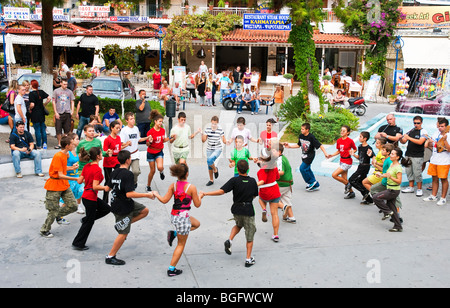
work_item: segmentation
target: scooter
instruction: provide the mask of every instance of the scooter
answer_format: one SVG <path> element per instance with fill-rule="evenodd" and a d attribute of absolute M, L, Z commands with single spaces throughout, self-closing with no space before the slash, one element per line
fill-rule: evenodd
<path fill-rule="evenodd" d="M 354 98 L 350 98 L 348 99 L 349 107 L 346 109 L 348 109 L 354 114 L 358 116 L 363 116 L 366 112 L 366 108 L 369 106 L 367 106 L 363 97 L 358 97 Z"/>

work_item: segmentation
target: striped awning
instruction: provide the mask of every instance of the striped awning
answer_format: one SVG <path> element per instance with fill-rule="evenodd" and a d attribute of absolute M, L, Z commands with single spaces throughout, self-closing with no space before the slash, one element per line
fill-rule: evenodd
<path fill-rule="evenodd" d="M 38 46 L 42 45 L 41 39 L 40 35 L 23 35 L 11 34 L 12 40 L 13 45 L 34 45 Z M 83 36 L 54 36 L 53 41 L 54 46 L 77 47 L 80 41 L 82 40 Z"/>
<path fill-rule="evenodd" d="M 159 50 L 159 40 L 155 38 L 144 38 L 122 37 L 106 37 L 86 36 L 80 41 L 79 47 L 86 48 L 96 48 L 96 42 L 98 39 L 103 47 L 110 44 L 118 44 L 122 48 L 130 47 L 133 48 L 146 44 L 150 47 L 147 47 L 148 50 Z"/>

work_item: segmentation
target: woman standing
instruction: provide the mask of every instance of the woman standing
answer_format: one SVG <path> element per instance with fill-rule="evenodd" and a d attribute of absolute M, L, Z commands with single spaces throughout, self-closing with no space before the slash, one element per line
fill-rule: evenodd
<path fill-rule="evenodd" d="M 400 187 L 402 180 L 402 166 L 409 166 L 412 162 L 408 159 L 403 158 L 403 153 L 400 148 L 396 147 L 391 152 L 389 156 L 392 162 L 389 168 L 381 177 L 387 178 L 387 183 L 386 187 L 387 189 L 374 195 L 373 200 L 374 204 L 384 213 L 382 220 L 386 220 L 392 216 L 394 224 L 393 228 L 389 229 L 390 232 L 402 232 L 402 227 L 401 222 L 396 205 L 395 204 L 396 199 L 400 192 Z"/>
<path fill-rule="evenodd" d="M 78 250 L 86 250 L 89 248 L 85 244 L 92 228 L 94 224 L 95 220 L 102 218 L 110 212 L 110 208 L 108 204 L 102 200 L 97 196 L 99 190 L 109 191 L 109 187 L 100 185 L 104 178 L 101 169 L 98 164 L 102 159 L 102 152 L 100 148 L 96 147 L 92 147 L 87 154 L 83 147 L 81 152 L 81 156 L 89 156 L 84 160 L 92 160 L 83 169 L 82 173 L 78 179 L 78 183 L 81 184 L 84 180 L 85 184 L 85 188 L 82 196 L 82 200 L 86 210 L 86 216 L 81 221 L 82 223 L 77 235 L 74 239 L 72 245 L 73 249 Z"/>
<path fill-rule="evenodd" d="M 153 82 L 153 86 L 154 90 L 159 90 L 161 86 L 161 75 L 158 67 L 155 72 L 152 76 Z"/>
<path fill-rule="evenodd" d="M 32 90 L 29 96 L 31 115 L 31 122 L 33 123 L 33 127 L 35 131 L 36 145 L 38 149 L 42 147 L 45 148 L 47 147 L 47 140 L 45 120 L 46 113 L 45 112 L 45 106 L 51 101 L 51 97 L 44 91 L 39 89 L 39 84 L 37 80 L 33 80 L 30 82 Z"/>
<path fill-rule="evenodd" d="M 281 105 L 284 101 L 284 93 L 280 85 L 277 85 L 273 96 L 274 98 L 273 113 L 277 120 L 278 123 L 279 121 L 278 112 L 279 112 Z"/>
<path fill-rule="evenodd" d="M 14 101 L 17 95 L 18 91 L 18 81 L 16 80 L 12 80 L 10 84 L 9 88 L 7 92 L 6 97 L 9 101 L 12 107 L 13 105 L 14 107 Z M 8 123 L 10 123 L 11 133 L 13 132 L 15 124 L 14 117 L 15 117 L 15 113 L 10 113 L 9 116 Z M 9 139 L 8 139 L 4 142 L 9 143 Z"/>
<path fill-rule="evenodd" d="M 206 81 L 206 76 L 205 72 L 202 72 L 200 77 L 198 81 L 197 88 L 199 99 L 200 106 L 204 106 L 205 104 L 205 95 L 206 85 L 207 79 Z"/>
<path fill-rule="evenodd" d="M 114 169 L 120 166 L 117 156 L 120 151 L 122 146 L 121 139 L 119 135 L 121 130 L 121 125 L 119 121 L 115 120 L 110 123 L 110 135 L 104 140 L 103 145 L 103 150 L 108 152 L 108 150 L 112 151 L 112 155 L 109 157 L 105 157 L 103 161 L 103 166 L 105 178 L 105 183 L 109 183 L 110 175 Z M 103 199 L 104 202 L 108 203 L 109 198 L 109 192 L 104 190 Z"/>
<path fill-rule="evenodd" d="M 251 93 L 251 82 L 252 74 L 249 67 L 247 67 L 246 71 L 243 76 L 243 90 L 249 89 Z"/>
<path fill-rule="evenodd" d="M 154 120 L 154 127 L 148 131 L 147 136 L 151 136 L 147 141 L 147 160 L 149 164 L 150 170 L 148 177 L 147 187 L 146 188 L 147 192 L 151 192 L 151 183 L 154 175 L 157 168 L 160 173 L 161 180 L 164 180 L 165 176 L 163 172 L 164 170 L 163 162 L 164 152 L 163 154 L 164 143 L 170 140 L 171 138 L 166 137 L 165 129 L 162 126 L 164 117 L 156 110 L 152 110 L 150 115 L 150 119 Z"/>
<path fill-rule="evenodd" d="M 157 192 L 154 192 L 155 197 L 161 202 L 165 204 L 170 201 L 171 198 L 174 197 L 174 202 L 171 214 L 171 223 L 175 226 L 175 230 L 168 231 L 167 239 L 170 246 L 172 246 L 173 239 L 177 238 L 177 246 L 175 249 L 167 272 L 168 276 L 175 276 L 181 274 L 183 271 L 175 268 L 183 252 L 190 231 L 197 229 L 200 225 L 200 221 L 189 215 L 189 211 L 191 208 L 191 204 L 193 201 L 195 207 L 201 207 L 201 200 L 198 195 L 196 187 L 188 182 L 189 169 L 186 164 L 177 164 L 170 167 L 171 175 L 177 178 L 176 183 L 171 184 L 165 196 L 161 197 Z"/>

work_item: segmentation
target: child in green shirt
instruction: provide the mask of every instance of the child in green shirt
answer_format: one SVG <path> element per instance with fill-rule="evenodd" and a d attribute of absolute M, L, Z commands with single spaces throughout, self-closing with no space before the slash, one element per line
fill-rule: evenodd
<path fill-rule="evenodd" d="M 234 175 L 235 177 L 239 176 L 239 174 L 237 168 L 237 162 L 242 159 L 246 160 L 247 162 L 250 160 L 254 160 L 256 159 L 252 158 L 248 149 L 244 147 L 244 139 L 241 135 L 237 135 L 235 139 L 235 147 L 231 153 L 231 156 L 229 160 L 230 164 L 229 165 L 230 168 L 234 167 Z"/>

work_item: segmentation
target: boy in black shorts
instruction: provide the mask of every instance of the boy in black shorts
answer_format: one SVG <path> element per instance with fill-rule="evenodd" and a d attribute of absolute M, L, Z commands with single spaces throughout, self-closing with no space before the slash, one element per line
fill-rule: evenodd
<path fill-rule="evenodd" d="M 242 159 L 237 162 L 238 177 L 233 177 L 218 190 L 210 192 L 200 192 L 200 197 L 202 198 L 207 195 L 212 196 L 222 195 L 231 191 L 233 191 L 233 204 L 231 208 L 236 224 L 231 231 L 230 237 L 225 242 L 225 252 L 231 256 L 231 249 L 232 241 L 242 228 L 245 228 L 247 254 L 245 264 L 246 268 L 255 264 L 255 259 L 251 256 L 253 244 L 254 235 L 256 231 L 255 217 L 255 213 L 252 201 L 258 194 L 258 187 L 255 179 L 247 175 L 249 167 L 248 162 Z"/>
<path fill-rule="evenodd" d="M 154 199 L 154 192 L 140 193 L 135 192 L 134 180 L 134 176 L 132 172 L 128 170 L 131 163 L 131 155 L 129 151 L 125 150 L 121 150 L 117 156 L 120 166 L 111 173 L 109 182 L 107 184 L 111 190 L 111 211 L 114 215 L 116 220 L 115 229 L 119 233 L 115 240 L 108 256 L 107 255 L 104 263 L 114 265 L 124 265 L 125 261 L 116 258 L 116 254 L 123 244 L 130 231 L 131 224 L 147 216 L 149 211 L 144 205 L 133 200 L 132 198 L 147 198 Z"/>

